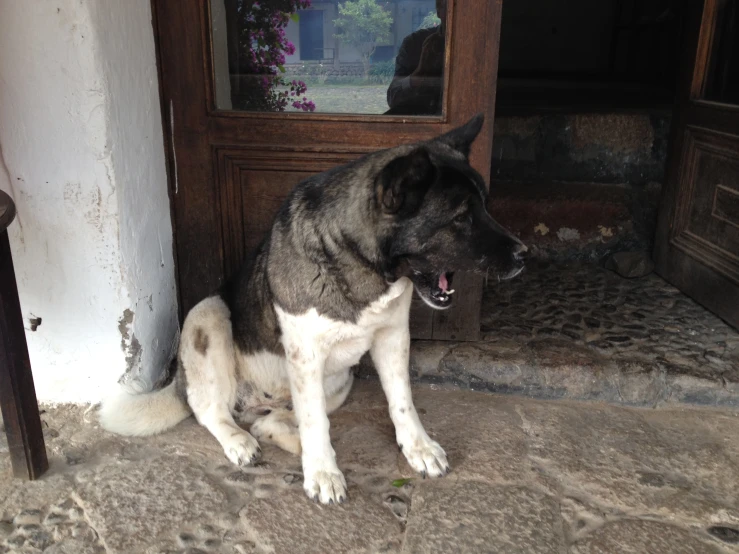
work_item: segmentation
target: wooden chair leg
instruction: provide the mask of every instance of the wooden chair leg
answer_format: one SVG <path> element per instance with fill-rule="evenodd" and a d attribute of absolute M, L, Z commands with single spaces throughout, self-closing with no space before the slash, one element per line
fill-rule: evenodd
<path fill-rule="evenodd" d="M 13 472 L 16 477 L 36 480 L 49 468 L 31 368 L 7 230 L 0 234 L 0 406 L 9 447 Z"/>

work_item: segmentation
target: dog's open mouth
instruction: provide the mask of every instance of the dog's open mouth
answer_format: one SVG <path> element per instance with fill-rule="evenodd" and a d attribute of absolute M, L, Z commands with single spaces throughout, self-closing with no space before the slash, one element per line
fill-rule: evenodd
<path fill-rule="evenodd" d="M 449 308 L 452 304 L 454 291 L 452 284 L 454 274 L 451 272 L 440 272 L 442 273 L 426 274 L 417 273 L 413 279 L 416 290 L 425 303 L 436 309 L 444 309 Z"/>

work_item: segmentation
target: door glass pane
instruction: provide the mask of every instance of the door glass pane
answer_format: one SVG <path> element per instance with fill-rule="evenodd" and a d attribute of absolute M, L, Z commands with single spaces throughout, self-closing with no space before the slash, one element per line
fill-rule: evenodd
<path fill-rule="evenodd" d="M 441 114 L 446 35 L 446 0 L 211 0 L 211 9 L 216 101 L 218 109 L 270 112 L 307 112 L 406 115 L 437 115 Z"/>
<path fill-rule="evenodd" d="M 715 31 L 705 86 L 704 98 L 708 100 L 732 104 L 739 104 L 739 0 L 719 0 Z"/>

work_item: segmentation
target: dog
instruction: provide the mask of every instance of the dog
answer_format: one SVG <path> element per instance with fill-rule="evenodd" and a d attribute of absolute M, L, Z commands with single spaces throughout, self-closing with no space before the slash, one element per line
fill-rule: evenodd
<path fill-rule="evenodd" d="M 183 325 L 173 381 L 161 390 L 141 395 L 122 393 L 104 401 L 99 416 L 104 429 L 126 435 L 148 435 L 166 430 L 192 414 L 218 440 L 229 460 L 240 467 L 252 464 L 261 453 L 259 441 L 273 444 L 302 457 L 305 491 L 310 498 L 325 504 L 342 503 L 347 497 L 347 486 L 330 441 L 328 415 L 343 404 L 353 384 L 352 366 L 369 350 L 386 396 L 399 447 L 414 470 L 426 477 L 440 477 L 450 471 L 444 449 L 425 432 L 412 400 L 409 375 L 409 311 L 414 290 L 431 309 L 446 310 L 453 304 L 453 271 L 494 271 L 501 279 L 512 278 L 523 269 L 526 247 L 487 213 L 485 180 L 468 163 L 469 150 L 484 122 L 481 114 L 462 126 L 432 140 L 376 152 L 348 164 L 305 179 L 294 188 L 275 217 L 270 233 L 232 281 L 191 309 Z M 251 425 L 249 433 L 237 423 Z"/>

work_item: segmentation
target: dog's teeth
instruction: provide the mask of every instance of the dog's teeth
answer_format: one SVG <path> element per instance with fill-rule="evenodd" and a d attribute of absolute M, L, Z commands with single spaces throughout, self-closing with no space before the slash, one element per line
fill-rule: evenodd
<path fill-rule="evenodd" d="M 449 290 L 448 289 L 447 294 L 450 295 L 455 293 L 455 289 L 451 289 L 453 290 Z"/>

